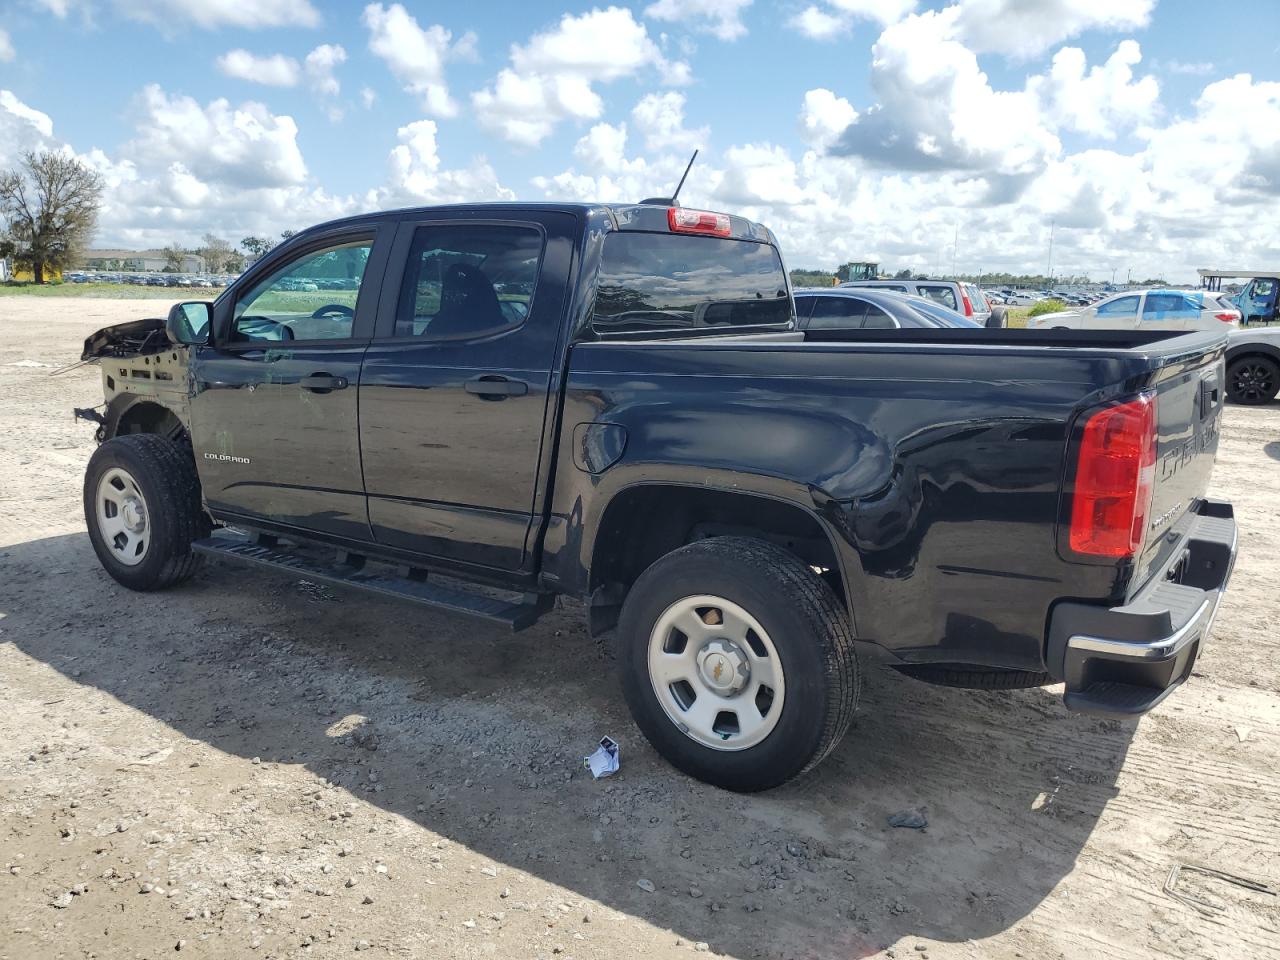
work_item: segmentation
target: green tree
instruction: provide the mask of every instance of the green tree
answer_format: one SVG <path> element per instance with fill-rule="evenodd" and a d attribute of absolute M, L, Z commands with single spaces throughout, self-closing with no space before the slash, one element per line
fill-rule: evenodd
<path fill-rule="evenodd" d="M 269 251 L 274 246 L 274 242 L 270 238 L 255 236 L 247 236 L 240 241 L 240 247 L 244 250 L 247 255 L 256 259 Z"/>
<path fill-rule="evenodd" d="M 287 241 L 296 234 L 296 231 L 289 229 L 285 229 L 287 230 L 282 231 L 280 235 L 282 242 Z"/>
<path fill-rule="evenodd" d="M 101 176 L 70 155 L 54 151 L 24 152 L 18 167 L 0 173 L 0 219 L 4 219 L 5 229 L 0 238 L 0 256 L 11 256 L 18 265 L 29 268 L 37 285 L 45 283 L 45 269 L 60 270 L 74 261 L 87 244 L 96 227 L 103 186 Z"/>

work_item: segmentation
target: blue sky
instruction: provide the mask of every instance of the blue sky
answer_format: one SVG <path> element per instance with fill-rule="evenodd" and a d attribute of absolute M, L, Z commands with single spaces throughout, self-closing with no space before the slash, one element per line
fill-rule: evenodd
<path fill-rule="evenodd" d="M 5 163 L 31 145 L 70 149 L 101 168 L 113 188 L 98 239 L 126 245 L 195 241 L 206 229 L 233 239 L 370 207 L 467 199 L 639 199 L 676 176 L 692 145 L 704 148 L 686 199 L 756 216 L 779 230 L 791 263 L 833 266 L 842 258 L 875 257 L 893 265 L 932 266 L 959 230 L 961 268 L 1040 269 L 1050 220 L 1061 266 L 1100 275 L 1116 264 L 1182 278 L 1195 264 L 1237 257 L 1280 260 L 1280 230 L 1258 226 L 1256 213 L 1280 198 L 1275 146 L 1280 139 L 1280 41 L 1275 0 L 1237 0 L 1206 7 L 1195 0 L 753 0 L 643 0 L 630 4 L 507 2 L 370 4 L 296 0 L 0 0 L 0 158 Z M 342 51 L 321 78 L 309 71 L 307 56 L 322 45 Z M 1178 153 L 1197 150 L 1207 135 L 1207 151 L 1209 173 Z"/>

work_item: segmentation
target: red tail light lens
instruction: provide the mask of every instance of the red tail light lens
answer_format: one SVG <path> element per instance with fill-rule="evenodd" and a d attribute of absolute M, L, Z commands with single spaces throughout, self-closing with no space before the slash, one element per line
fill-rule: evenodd
<path fill-rule="evenodd" d="M 964 315 L 967 317 L 972 317 L 974 312 L 968 292 L 961 288 L 962 301 L 964 309 Z"/>
<path fill-rule="evenodd" d="M 1238 316 L 1234 313 L 1223 312 L 1215 314 L 1215 318 L 1220 321 L 1229 323 L 1238 321 Z"/>
<path fill-rule="evenodd" d="M 1155 394 L 1147 393 L 1127 402 L 1101 409 L 1088 417 L 1080 444 L 1072 503 L 1069 543 L 1074 552 L 1093 556 L 1121 558 L 1134 556 L 1143 542 L 1154 486 L 1157 439 Z"/>
<path fill-rule="evenodd" d="M 668 211 L 669 228 L 672 232 L 694 234 L 700 234 L 719 237 L 729 237 L 731 232 L 730 217 L 726 214 L 695 210 L 672 206 Z"/>

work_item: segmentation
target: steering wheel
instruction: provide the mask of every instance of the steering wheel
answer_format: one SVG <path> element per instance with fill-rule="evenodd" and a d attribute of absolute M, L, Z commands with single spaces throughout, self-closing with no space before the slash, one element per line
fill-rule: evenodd
<path fill-rule="evenodd" d="M 319 308 L 312 313 L 312 318 L 320 318 L 328 316 L 343 316 L 349 318 L 354 318 L 354 311 L 352 308 L 342 304 L 330 303 Z"/>

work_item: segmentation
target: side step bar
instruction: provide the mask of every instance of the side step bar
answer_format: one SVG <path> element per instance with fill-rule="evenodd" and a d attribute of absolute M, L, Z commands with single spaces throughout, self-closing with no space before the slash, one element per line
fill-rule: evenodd
<path fill-rule="evenodd" d="M 357 588 L 379 595 L 409 601 L 438 611 L 474 617 L 518 631 L 530 626 L 552 606 L 554 598 L 549 594 L 526 594 L 523 600 L 507 600 L 431 581 L 413 571 L 407 577 L 366 569 L 361 556 L 339 553 L 337 559 L 328 560 L 312 555 L 313 550 L 294 547 L 265 537 L 260 541 L 241 536 L 223 533 L 193 542 L 192 549 L 203 555 L 231 560 L 337 586 Z"/>

